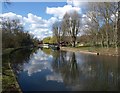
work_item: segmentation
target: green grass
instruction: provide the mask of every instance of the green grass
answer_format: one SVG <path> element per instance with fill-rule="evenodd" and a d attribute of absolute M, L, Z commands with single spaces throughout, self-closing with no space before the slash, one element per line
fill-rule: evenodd
<path fill-rule="evenodd" d="M 117 51 L 116 53 L 116 48 L 111 47 L 109 48 L 93 47 L 85 46 L 80 46 L 78 47 L 66 47 L 67 50 L 71 50 L 76 52 L 79 51 L 92 52 L 98 53 L 104 55 L 119 55 Z M 120 49 L 119 47 L 118 49 Z"/>
<path fill-rule="evenodd" d="M 101 48 L 95 47 L 77 47 L 82 50 L 86 50 L 90 52 L 97 51 Z"/>
<path fill-rule="evenodd" d="M 18 86 L 18 84 L 15 77 L 13 72 L 10 66 L 9 56 L 10 52 L 14 50 L 14 48 L 11 48 L 3 50 L 2 57 L 2 91 L 5 92 L 10 92 L 14 91 L 21 92 L 18 90 L 20 90 Z"/>

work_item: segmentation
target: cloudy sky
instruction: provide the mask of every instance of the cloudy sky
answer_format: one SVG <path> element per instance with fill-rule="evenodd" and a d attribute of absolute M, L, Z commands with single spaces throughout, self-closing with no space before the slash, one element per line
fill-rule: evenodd
<path fill-rule="evenodd" d="M 29 33 L 34 35 L 36 37 L 40 39 L 43 39 L 44 37 L 51 36 L 52 34 L 51 28 L 52 24 L 56 21 L 60 21 L 65 13 L 71 11 L 75 10 L 79 12 L 80 13 L 82 13 L 82 10 L 80 6 L 81 3 L 79 2 L 75 2 L 71 3 L 71 0 L 67 0 L 66 2 L 12 2 L 11 5 L 4 6 L 6 5 L 2 4 L 2 14 L 0 14 L 0 16 L 5 17 L 9 17 L 11 19 L 20 19 L 20 20 L 23 25 L 25 29 L 25 30 L 29 31 Z"/>

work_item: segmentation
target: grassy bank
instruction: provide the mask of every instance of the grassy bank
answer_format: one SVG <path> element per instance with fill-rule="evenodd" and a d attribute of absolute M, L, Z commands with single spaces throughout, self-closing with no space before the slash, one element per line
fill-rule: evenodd
<path fill-rule="evenodd" d="M 14 48 L 11 48 L 3 50 L 2 59 L 2 90 L 3 92 L 7 92 L 7 93 L 15 91 L 15 92 L 20 93 L 21 93 L 21 91 L 16 79 L 16 76 L 14 74 L 12 69 L 10 65 L 10 61 L 9 56 L 10 52 L 14 50 Z"/>
<path fill-rule="evenodd" d="M 93 47 L 74 47 L 76 48 L 70 47 L 61 47 L 61 50 L 74 52 L 78 52 L 90 54 L 100 55 L 104 55 L 115 56 L 120 56 L 118 52 L 119 51 L 117 48 L 117 52 L 115 48 L 107 48 Z M 120 49 L 120 48 L 119 47 L 119 49 Z"/>

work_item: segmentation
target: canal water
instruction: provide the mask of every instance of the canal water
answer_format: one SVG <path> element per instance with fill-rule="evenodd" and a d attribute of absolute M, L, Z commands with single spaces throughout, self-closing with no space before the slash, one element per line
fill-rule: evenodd
<path fill-rule="evenodd" d="M 54 51 L 50 49 L 34 49 L 32 50 L 26 49 L 22 50 L 19 50 L 13 53 L 11 56 L 12 67 L 17 77 L 18 82 L 23 92 L 28 91 L 116 91 L 120 90 L 118 86 L 119 86 L 119 72 L 118 57 L 94 55 L 85 54 L 62 51 Z"/>

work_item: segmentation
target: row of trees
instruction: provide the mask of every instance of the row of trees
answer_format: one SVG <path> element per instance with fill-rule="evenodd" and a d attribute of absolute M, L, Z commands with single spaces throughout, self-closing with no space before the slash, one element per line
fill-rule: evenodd
<path fill-rule="evenodd" d="M 1 24 L 2 30 L 1 28 L 2 32 L 2 47 L 3 49 L 8 48 L 15 48 L 23 46 L 30 46 L 38 43 L 38 40 L 32 36 L 27 32 L 25 32 L 23 27 L 19 20 L 17 19 L 11 20 L 8 18 L 1 18 L 2 22 L 1 20 Z"/>
<path fill-rule="evenodd" d="M 87 12 L 87 16 L 90 20 L 91 21 L 87 21 L 88 28 L 87 30 L 87 34 L 94 36 L 94 38 L 92 38 L 93 44 L 94 45 L 102 44 L 101 45 L 102 47 L 107 46 L 108 49 L 111 45 L 115 47 L 118 47 L 118 25 L 120 25 L 116 22 L 118 22 L 118 3 L 112 2 L 113 3 L 107 2 L 104 2 L 100 3 L 91 3 L 91 5 L 89 9 L 91 10 Z"/>
<path fill-rule="evenodd" d="M 88 43 L 92 46 L 96 46 L 100 45 L 102 47 L 106 47 L 108 48 L 112 46 L 117 48 L 119 45 L 120 44 L 119 39 L 119 29 L 118 29 L 120 24 L 118 20 L 119 20 L 118 15 L 120 15 L 119 3 L 115 2 L 101 2 L 97 3 L 89 3 L 89 5 L 84 7 L 88 7 L 86 8 L 86 12 L 84 14 L 84 16 L 80 16 L 80 14 L 75 11 L 68 13 L 65 14 L 61 22 L 56 22 L 54 23 L 52 28 L 53 32 L 53 37 L 54 35 L 57 39 L 58 44 L 59 43 L 62 41 L 66 41 L 67 38 L 67 42 L 71 43 L 71 44 L 74 48 L 76 44 L 76 42 L 81 42 L 81 38 L 85 37 L 84 38 L 84 40 L 82 40 L 82 43 Z M 80 35 L 82 32 L 82 36 Z"/>

